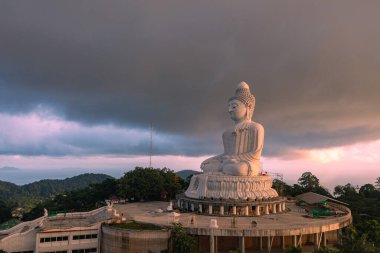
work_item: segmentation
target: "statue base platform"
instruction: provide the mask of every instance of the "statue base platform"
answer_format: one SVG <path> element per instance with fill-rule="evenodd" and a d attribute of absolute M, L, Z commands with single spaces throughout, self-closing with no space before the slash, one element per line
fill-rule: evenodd
<path fill-rule="evenodd" d="M 272 177 L 264 175 L 256 176 L 231 176 L 218 173 L 205 173 L 203 174 L 194 175 L 191 180 L 190 184 L 185 194 L 186 198 L 197 199 L 231 200 L 238 200 L 255 201 L 268 200 L 279 197 L 277 191 L 272 188 Z"/>

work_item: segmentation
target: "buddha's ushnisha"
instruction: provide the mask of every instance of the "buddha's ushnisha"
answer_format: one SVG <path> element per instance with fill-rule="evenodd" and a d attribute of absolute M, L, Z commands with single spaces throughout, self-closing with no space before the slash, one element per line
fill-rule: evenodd
<path fill-rule="evenodd" d="M 262 125 L 252 121 L 252 118 L 255 106 L 255 98 L 251 92 L 247 83 L 241 82 L 237 88 L 234 96 L 229 99 L 228 110 L 231 118 L 235 123 L 233 127 L 226 130 L 223 134 L 224 153 L 220 155 L 206 159 L 201 165 L 201 169 L 206 173 L 220 173 L 237 176 L 255 176 L 259 174 L 260 170 L 260 160 L 264 139 L 264 129 Z"/>

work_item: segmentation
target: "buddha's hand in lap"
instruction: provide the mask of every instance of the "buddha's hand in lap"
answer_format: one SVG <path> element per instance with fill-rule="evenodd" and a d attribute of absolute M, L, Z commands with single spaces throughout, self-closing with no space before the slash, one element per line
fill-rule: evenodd
<path fill-rule="evenodd" d="M 237 176 L 248 176 L 249 172 L 249 166 L 247 162 L 245 161 L 239 161 L 235 159 L 228 159 L 224 161 L 223 160 L 222 169 L 223 173 L 228 175 Z"/>
<path fill-rule="evenodd" d="M 203 162 L 202 163 L 200 167 L 204 172 L 205 173 L 215 172 L 219 172 L 221 169 L 221 161 L 217 160 L 219 159 L 212 158 L 208 158 L 210 159 L 207 159 Z"/>

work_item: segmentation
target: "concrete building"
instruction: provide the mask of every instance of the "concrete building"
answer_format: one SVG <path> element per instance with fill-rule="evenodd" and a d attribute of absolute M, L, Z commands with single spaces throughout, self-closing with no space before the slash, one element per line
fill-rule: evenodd
<path fill-rule="evenodd" d="M 103 207 L 89 212 L 84 212 L 60 214 L 51 217 L 45 216 L 29 222 L 23 222 L 12 228 L 0 231 L 0 249 L 10 253 L 21 252 L 38 252 L 44 253 L 49 252 L 70 253 L 93 252 L 99 252 L 99 240 L 101 224 L 112 218 L 112 213 L 107 211 L 107 207 Z"/>

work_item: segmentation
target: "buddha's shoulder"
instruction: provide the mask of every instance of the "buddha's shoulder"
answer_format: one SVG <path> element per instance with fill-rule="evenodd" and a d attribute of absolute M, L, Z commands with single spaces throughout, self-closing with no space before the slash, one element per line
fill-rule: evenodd
<path fill-rule="evenodd" d="M 248 122 L 244 122 L 244 124 L 240 126 L 240 127 L 245 129 L 259 131 L 264 130 L 263 126 L 259 123 L 252 121 Z"/>
<path fill-rule="evenodd" d="M 250 129 L 264 130 L 264 127 L 259 123 L 251 121 L 252 122 L 249 122 L 247 127 Z"/>

